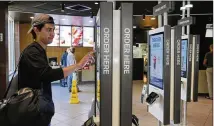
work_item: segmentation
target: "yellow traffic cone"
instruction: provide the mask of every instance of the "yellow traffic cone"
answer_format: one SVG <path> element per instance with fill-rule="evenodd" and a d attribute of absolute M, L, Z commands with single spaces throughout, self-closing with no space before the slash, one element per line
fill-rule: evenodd
<path fill-rule="evenodd" d="M 72 86 L 71 93 L 70 104 L 78 104 L 80 102 L 78 97 L 77 84 L 76 77 L 76 73 L 73 73 Z"/>
<path fill-rule="evenodd" d="M 97 80 L 97 99 L 100 103 L 100 80 Z"/>

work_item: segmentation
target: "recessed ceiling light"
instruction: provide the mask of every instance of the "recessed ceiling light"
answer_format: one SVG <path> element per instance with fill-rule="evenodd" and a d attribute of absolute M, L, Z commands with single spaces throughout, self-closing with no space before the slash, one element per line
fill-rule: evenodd
<path fill-rule="evenodd" d="M 66 19 L 62 19 L 60 20 L 64 20 Z"/>
<path fill-rule="evenodd" d="M 30 17 L 32 19 L 35 17 Z"/>
<path fill-rule="evenodd" d="M 188 4 L 184 6 L 187 8 L 192 8 L 193 6 L 193 4 Z"/>
<path fill-rule="evenodd" d="M 156 19 L 153 15 L 153 17 L 151 17 L 151 20 L 155 20 Z"/>
<path fill-rule="evenodd" d="M 92 23 L 93 21 L 92 20 L 88 21 Z"/>
<path fill-rule="evenodd" d="M 96 5 L 100 3 L 96 2 L 95 2 Z"/>
<path fill-rule="evenodd" d="M 187 8 L 185 7 L 180 7 L 180 10 L 185 10 Z"/>

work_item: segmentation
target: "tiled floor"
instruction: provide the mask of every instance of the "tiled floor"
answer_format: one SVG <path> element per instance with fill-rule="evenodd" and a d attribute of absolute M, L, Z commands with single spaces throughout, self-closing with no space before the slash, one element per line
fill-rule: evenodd
<path fill-rule="evenodd" d="M 199 102 L 194 102 L 188 103 L 187 114 L 187 126 L 213 126 L 212 119 L 213 119 L 212 106 L 212 101 L 210 100 L 208 100 L 202 97 L 199 97 Z M 133 91 L 133 112 L 140 120 L 140 126 L 157 126 L 158 124 L 157 120 L 151 115 L 152 114 L 147 113 L 147 109 L 145 104 L 142 104 L 141 105 L 139 96 L 140 96 L 142 89 L 142 82 L 137 81 L 139 82 L 134 82 Z"/>
<path fill-rule="evenodd" d="M 88 118 L 88 113 L 90 109 L 91 105 L 92 98 L 94 98 L 94 89 L 93 85 L 84 85 L 80 86 L 80 88 L 82 91 L 82 92 L 78 94 L 80 102 L 79 104 L 69 104 L 70 95 L 67 87 L 61 87 L 58 85 L 54 84 L 52 87 L 56 113 L 55 114 L 52 120 L 51 124 L 53 124 L 50 126 L 81 126 Z"/>
<path fill-rule="evenodd" d="M 70 95 L 68 91 L 67 87 L 64 88 L 54 84 L 52 87 L 53 91 L 53 95 L 56 109 L 56 112 L 52 120 L 51 126 L 81 126 L 88 118 L 88 113 L 90 109 L 92 100 L 94 97 L 94 85 L 91 84 L 87 85 L 81 85 L 79 86 L 82 91 L 78 94 L 80 102 L 80 104 L 69 104 Z M 212 101 L 204 98 L 200 97 L 199 102 L 193 103 L 188 103 L 188 111 L 187 116 L 188 126 L 212 126 L 212 121 L 213 117 L 212 110 Z M 134 114 L 139 118 L 140 122 L 140 126 L 157 126 L 158 122 L 157 121 L 151 114 L 147 112 L 147 108 L 145 104 L 141 104 L 140 101 L 140 97 L 142 86 L 143 86 L 139 80 L 138 82 L 134 82 L 133 87 L 133 114 Z"/>

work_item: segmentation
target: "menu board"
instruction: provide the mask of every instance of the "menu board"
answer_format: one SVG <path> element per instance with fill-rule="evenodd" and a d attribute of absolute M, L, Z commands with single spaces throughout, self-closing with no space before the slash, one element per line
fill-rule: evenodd
<path fill-rule="evenodd" d="M 150 77 L 149 75 L 150 84 L 161 89 L 163 89 L 163 34 L 158 34 L 150 36 L 150 67 L 149 71 Z"/>
<path fill-rule="evenodd" d="M 94 45 L 94 28 L 92 27 L 84 27 L 83 30 L 83 46 L 86 47 L 93 47 Z"/>
<path fill-rule="evenodd" d="M 60 26 L 60 46 L 63 47 L 70 47 L 71 45 L 71 41 L 72 43 L 71 38 L 71 26 Z"/>
<path fill-rule="evenodd" d="M 59 27 L 57 24 L 55 27 L 55 35 L 53 40 L 51 44 L 48 44 L 48 46 L 59 46 L 60 44 L 60 34 Z"/>
<path fill-rule="evenodd" d="M 81 27 L 73 26 L 72 29 L 72 46 L 83 46 L 82 38 L 83 36 L 83 28 Z"/>
<path fill-rule="evenodd" d="M 187 45 L 188 47 L 187 43 L 188 43 L 187 39 L 185 39 L 181 41 L 182 45 L 181 52 L 181 77 L 182 77 L 186 78 L 187 76 Z"/>
<path fill-rule="evenodd" d="M 142 58 L 142 51 L 140 47 L 133 46 L 133 58 Z"/>

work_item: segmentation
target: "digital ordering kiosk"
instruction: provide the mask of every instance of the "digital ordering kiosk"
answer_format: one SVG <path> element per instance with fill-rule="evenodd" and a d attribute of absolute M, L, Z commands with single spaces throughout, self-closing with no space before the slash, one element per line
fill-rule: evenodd
<path fill-rule="evenodd" d="M 199 59 L 199 48 L 200 36 L 196 35 L 184 35 L 186 36 L 182 36 L 182 42 L 181 40 L 182 45 L 181 54 L 181 99 L 188 102 L 195 101 L 197 101 L 198 85 L 198 81 Z"/>
<path fill-rule="evenodd" d="M 170 59 L 171 55 L 170 51 L 171 41 L 171 27 L 167 25 L 164 26 L 153 30 L 149 30 L 149 70 L 148 72 L 149 76 L 148 82 L 149 80 L 148 97 L 145 99 L 148 104 L 148 111 L 161 122 L 165 125 L 171 124 L 170 123 Z"/>
<path fill-rule="evenodd" d="M 96 43 L 95 49 L 96 51 L 96 70 L 95 74 L 96 79 L 95 88 L 95 99 L 92 105 L 91 110 L 89 113 L 89 118 L 84 124 L 84 126 L 130 126 L 132 125 L 139 126 L 138 118 L 134 115 L 132 115 L 132 62 L 133 56 L 132 52 L 133 42 L 133 3 L 121 3 L 121 10 L 115 10 L 114 5 L 113 7 L 114 2 L 100 2 L 100 9 L 97 16 L 95 34 L 97 34 L 96 39 L 95 37 Z"/>
<path fill-rule="evenodd" d="M 192 17 L 183 18 L 179 20 L 177 25 L 173 27 L 167 25 L 168 20 L 167 16 L 167 12 L 171 9 L 170 2 L 164 2 L 160 2 L 157 6 L 153 7 L 153 15 L 158 16 L 159 28 L 152 30 L 150 30 L 148 34 L 149 56 L 148 84 L 147 88 L 143 87 L 141 98 L 142 104 L 144 95 L 146 95 L 146 101 L 148 105 L 148 111 L 155 117 L 159 120 L 159 126 L 163 125 L 176 124 L 182 124 L 186 125 L 187 102 L 197 101 L 198 93 L 198 87 L 199 47 L 200 36 L 196 35 L 190 35 L 189 32 L 185 35 L 182 30 L 184 26 L 189 26 L 194 23 L 194 18 Z M 162 13 L 164 16 L 164 26 L 161 27 L 162 23 Z M 189 27 L 186 30 L 189 31 Z"/>
<path fill-rule="evenodd" d="M 181 98 L 183 101 L 190 102 L 191 100 L 191 83 L 192 65 L 191 67 L 192 63 L 192 35 L 184 35 L 186 36 L 182 36 L 181 45 L 182 45 L 181 52 Z"/>

